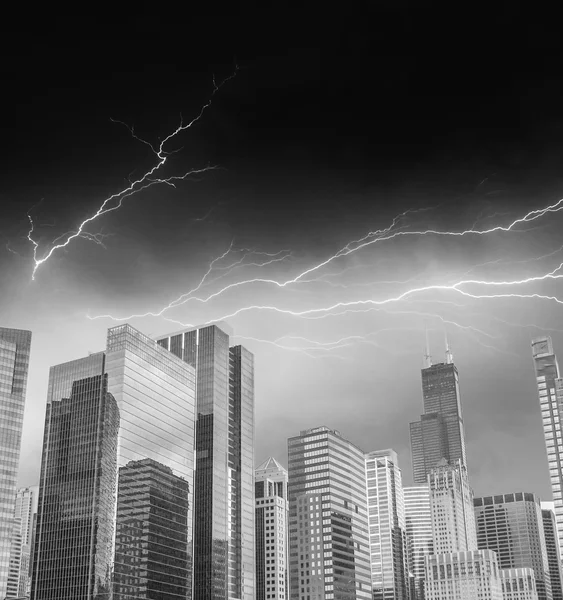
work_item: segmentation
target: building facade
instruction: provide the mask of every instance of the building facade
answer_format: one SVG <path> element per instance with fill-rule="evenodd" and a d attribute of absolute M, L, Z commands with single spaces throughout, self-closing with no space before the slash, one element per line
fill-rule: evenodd
<path fill-rule="evenodd" d="M 551 338 L 547 336 L 535 338 L 532 342 L 532 349 L 544 435 L 555 512 L 558 541 L 560 552 L 563 556 L 563 498 L 562 494 L 563 478 L 563 438 L 560 424 L 563 419 L 563 380 L 560 376 L 557 359 L 555 355 Z"/>
<path fill-rule="evenodd" d="M 230 346 L 229 327 L 221 324 L 192 329 L 158 338 L 157 343 L 194 369 L 196 376 L 196 452 L 194 502 L 194 543 L 193 600 L 213 600 L 217 598 L 238 599 L 253 598 L 255 594 L 254 469 L 254 356 L 243 346 Z"/>
<path fill-rule="evenodd" d="M 553 600 L 563 600 L 563 577 L 560 552 L 557 536 L 555 514 L 553 510 L 553 503 L 541 502 L 542 516 L 550 578 Z"/>
<path fill-rule="evenodd" d="M 403 491 L 405 510 L 405 516 L 407 548 L 411 594 L 412 600 L 424 600 L 425 558 L 433 553 L 432 516 L 430 502 L 430 494 L 428 485 L 404 487 Z"/>
<path fill-rule="evenodd" d="M 255 470 L 255 492 L 256 510 L 255 514 L 256 534 L 256 600 L 288 600 L 289 571 L 288 532 L 289 505 L 288 500 L 288 472 L 274 458 L 270 457 Z"/>
<path fill-rule="evenodd" d="M 13 548 L 10 561 L 11 565 L 8 583 L 7 598 L 29 596 L 31 591 L 31 553 L 33 537 L 33 527 L 37 512 L 38 492 L 38 485 L 17 489 L 15 501 L 15 516 L 16 524 L 13 534 Z"/>
<path fill-rule="evenodd" d="M 462 465 L 467 466 L 464 426 L 462 414 L 458 372 L 449 349 L 447 349 L 445 363 L 431 364 L 430 356 L 427 356 L 428 366 L 422 370 L 423 414 L 420 420 L 410 424 L 412 462 L 414 484 L 425 484 L 429 473 L 443 457 L 452 464 L 460 460 Z"/>
<path fill-rule="evenodd" d="M 372 589 L 372 600 L 409 600 L 409 583 L 407 559 L 405 512 L 401 473 L 396 452 L 390 449 L 370 452 L 365 457 L 368 506 L 368 516 Z"/>
<path fill-rule="evenodd" d="M 24 411 L 31 342 L 31 332 L 27 331 L 0 327 L 0 598 L 6 597 L 14 536 L 18 536 L 17 524 L 14 519 L 16 487 L 19 464 Z"/>
<path fill-rule="evenodd" d="M 433 541 L 433 548 L 434 554 L 471 551 L 477 549 L 477 544 L 475 522 L 473 507 L 473 493 L 469 485 L 466 467 L 459 461 L 454 465 L 449 465 L 444 458 L 442 463 L 432 470 L 428 478 L 432 521 Z"/>
<path fill-rule="evenodd" d="M 504 600 L 538 600 L 538 596 L 536 587 L 534 570 L 530 568 L 519 568 L 517 569 L 501 569 L 501 580 Z"/>
<path fill-rule="evenodd" d="M 491 551 L 472 550 L 460 552 L 446 553 L 430 556 L 426 561 L 426 600 L 503 600 L 501 571 L 498 566 L 496 554 Z"/>
<path fill-rule="evenodd" d="M 186 503 L 190 512 L 192 507 L 195 406 L 195 370 L 131 326 L 121 325 L 108 330 L 106 351 L 53 367 L 50 371 L 34 550 L 31 599 L 39 600 L 123 600 L 177 597 L 190 593 L 192 565 L 192 514 L 185 518 Z M 147 569 L 140 581 L 131 576 L 125 586 L 120 574 L 138 564 L 154 564 L 154 555 L 170 567 L 170 550 L 162 551 L 169 544 L 176 548 L 173 583 L 163 581 L 162 571 Z M 136 517 L 151 510 L 148 524 Z M 175 520 L 173 527 L 163 525 L 166 520 Z"/>
<path fill-rule="evenodd" d="M 537 592 L 539 600 L 551 600 L 552 596 L 547 553 L 540 502 L 537 496 L 527 493 L 508 494 L 478 498 L 474 500 L 478 548 L 496 551 L 500 569 L 529 568 L 534 569 Z"/>
<path fill-rule="evenodd" d="M 289 501 L 290 599 L 295 600 L 371 600 L 371 578 L 364 453 L 352 443 L 342 437 L 339 432 L 324 426 L 302 431 L 299 436 L 288 439 L 289 473 L 288 494 Z"/>

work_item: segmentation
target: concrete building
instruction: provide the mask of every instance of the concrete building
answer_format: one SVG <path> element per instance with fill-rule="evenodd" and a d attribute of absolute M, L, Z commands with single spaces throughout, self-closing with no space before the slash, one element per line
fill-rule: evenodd
<path fill-rule="evenodd" d="M 516 569 L 501 569 L 501 578 L 503 594 L 503 600 L 538 600 L 538 597 L 535 580 L 534 570 L 530 568 L 520 568 Z"/>
<path fill-rule="evenodd" d="M 403 493 L 404 499 L 408 563 L 410 572 L 412 600 L 424 600 L 425 557 L 433 554 L 432 518 L 430 502 L 430 493 L 428 485 L 420 486 L 403 487 Z"/>
<path fill-rule="evenodd" d="M 288 487 L 288 472 L 274 458 L 270 457 L 255 470 L 255 489 L 256 511 L 255 515 L 256 531 L 256 600 L 288 600 L 289 568 L 288 524 L 289 520 Z"/>
<path fill-rule="evenodd" d="M 323 427 L 318 427 L 302 431 L 299 435 L 288 440 L 290 571 L 290 600 L 372 600 L 364 451 L 342 437 L 338 431 Z"/>
<path fill-rule="evenodd" d="M 553 600 L 563 600 L 563 577 L 560 552 L 558 543 L 554 507 L 553 502 L 541 502 L 542 516 L 547 555 Z"/>

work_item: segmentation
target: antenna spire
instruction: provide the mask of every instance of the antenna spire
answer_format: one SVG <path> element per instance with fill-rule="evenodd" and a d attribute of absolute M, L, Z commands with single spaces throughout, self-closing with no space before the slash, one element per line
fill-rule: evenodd
<path fill-rule="evenodd" d="M 428 368 L 432 366 L 432 359 L 430 353 L 428 330 L 427 324 L 425 321 L 425 339 L 426 343 L 424 359 L 424 368 Z"/>
<path fill-rule="evenodd" d="M 453 356 L 450 348 L 448 339 L 447 335 L 447 331 L 445 331 L 445 336 L 446 356 L 446 363 L 448 364 L 452 364 L 453 362 Z"/>

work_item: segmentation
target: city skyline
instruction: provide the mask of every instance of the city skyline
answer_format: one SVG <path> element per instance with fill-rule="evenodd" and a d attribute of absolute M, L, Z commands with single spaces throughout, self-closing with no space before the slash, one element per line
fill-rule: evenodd
<path fill-rule="evenodd" d="M 26 15 L 23 37 L 30 52 L 14 52 L 22 44 L 18 23 L 1 41 L 9 58 L 1 67 L 7 91 L 3 143 L 1 148 L 0 311 L 3 326 L 34 331 L 24 426 L 19 486 L 38 482 L 49 367 L 104 349 L 106 328 L 125 322 L 152 338 L 224 317 L 237 331 L 232 343 L 244 345 L 256 356 L 256 463 L 271 455 L 285 463 L 285 440 L 296 432 L 324 423 L 364 448 L 393 448 L 398 454 L 405 486 L 412 482 L 408 423 L 420 418 L 425 329 L 435 362 L 442 360 L 446 332 L 459 371 L 470 480 L 479 497 L 519 488 L 524 473 L 528 490 L 549 501 L 551 493 L 530 345 L 531 338 L 550 333 L 556 353 L 563 351 L 560 304 L 546 297 L 562 298 L 558 270 L 550 278 L 502 287 L 501 282 L 545 277 L 561 263 L 563 121 L 559 40 L 555 24 L 535 7 L 491 7 L 486 15 L 449 6 L 444 28 L 444 9 L 409 2 L 342 7 L 338 14 L 327 14 L 331 27 L 318 27 L 318 14 L 309 7 L 296 19 L 264 6 L 258 17 L 263 24 L 287 22 L 287 27 L 253 27 L 256 13 L 242 19 L 193 16 L 186 5 L 173 14 L 140 6 L 102 18 L 103 11 L 84 22 L 69 14 Z M 177 177 L 129 196 L 97 218 L 101 204 L 161 163 L 153 178 Z M 454 288 L 460 280 L 484 281 Z M 197 23 L 186 37 L 185 23 Z"/>

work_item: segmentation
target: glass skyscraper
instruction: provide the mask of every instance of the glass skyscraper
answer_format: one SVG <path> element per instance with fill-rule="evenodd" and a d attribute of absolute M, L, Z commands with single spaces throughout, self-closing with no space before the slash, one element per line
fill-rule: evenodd
<path fill-rule="evenodd" d="M 341 436 L 339 432 L 324 426 L 303 431 L 299 435 L 288 440 L 289 476 L 290 599 L 295 600 L 371 600 L 371 579 L 365 467 L 365 456 L 363 451 Z"/>
<path fill-rule="evenodd" d="M 288 558 L 288 472 L 274 458 L 270 457 L 255 470 L 256 527 L 256 600 L 288 600 Z"/>
<path fill-rule="evenodd" d="M 563 554 L 563 498 L 562 494 L 563 478 L 563 437 L 560 424 L 563 420 L 563 380 L 560 376 L 558 364 L 553 348 L 552 341 L 549 336 L 535 338 L 532 342 L 532 353 L 534 361 L 538 391 L 548 463 L 554 506 L 559 547 L 561 554 Z"/>
<path fill-rule="evenodd" d="M 414 484 L 423 484 L 427 482 L 427 476 L 442 458 L 453 464 L 457 461 L 466 466 L 466 452 L 464 428 L 462 414 L 458 372 L 450 353 L 447 349 L 445 363 L 431 364 L 422 370 L 422 385 L 424 413 L 419 421 L 410 424 L 410 433 Z"/>
<path fill-rule="evenodd" d="M 31 332 L 17 329 L 0 328 L 0 598 L 4 598 L 7 592 L 7 586 L 10 567 L 10 559 L 14 535 L 14 526 L 18 527 L 14 520 L 16 487 L 19 464 L 24 410 L 31 341 Z"/>
<path fill-rule="evenodd" d="M 189 598 L 191 586 L 191 559 L 194 426 L 195 416 L 195 374 L 193 368 L 163 349 L 154 341 L 127 324 L 108 329 L 106 351 L 53 367 L 50 371 L 34 553 L 31 599 L 36 600 L 113 600 Z M 124 572 L 131 573 L 125 583 L 122 576 Z"/>
<path fill-rule="evenodd" d="M 230 338 L 227 325 L 221 324 L 197 328 L 161 337 L 156 342 L 196 370 L 196 454 L 194 492 L 194 545 L 193 600 L 240 599 L 255 596 L 254 467 L 254 356 L 242 346 L 229 347 Z"/>
<path fill-rule="evenodd" d="M 500 569 L 530 568 L 534 570 L 538 596 L 539 600 L 552 600 L 549 566 L 540 503 L 538 497 L 530 493 L 513 493 L 474 499 L 474 504 L 477 532 L 477 541 L 479 549 L 488 549 L 496 552 Z"/>
<path fill-rule="evenodd" d="M 368 506 L 368 515 L 372 588 L 372 600 L 409 600 L 409 587 L 407 557 L 405 513 L 401 473 L 396 452 L 389 449 L 367 453 L 365 457 Z"/>

